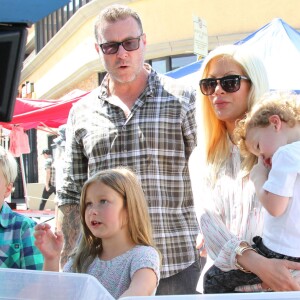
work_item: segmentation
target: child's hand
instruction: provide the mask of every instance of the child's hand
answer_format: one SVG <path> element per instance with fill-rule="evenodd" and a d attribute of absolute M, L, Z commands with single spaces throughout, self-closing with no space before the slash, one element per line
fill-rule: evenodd
<path fill-rule="evenodd" d="M 269 170 L 265 165 L 261 156 L 258 159 L 258 163 L 253 167 L 250 173 L 250 178 L 254 183 L 254 184 L 259 182 L 260 183 L 262 184 L 267 180 L 268 176 Z"/>
<path fill-rule="evenodd" d="M 59 258 L 62 249 L 63 243 L 63 236 L 61 232 L 59 232 L 53 233 L 49 224 L 45 223 L 42 223 L 35 226 L 35 230 L 34 234 L 35 240 L 35 244 L 39 250 L 40 250 L 43 255 L 45 259 L 55 259 Z"/>

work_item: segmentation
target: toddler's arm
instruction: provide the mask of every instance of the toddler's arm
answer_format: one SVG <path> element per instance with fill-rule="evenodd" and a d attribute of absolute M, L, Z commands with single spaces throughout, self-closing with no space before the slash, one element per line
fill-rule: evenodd
<path fill-rule="evenodd" d="M 266 191 L 263 187 L 264 183 L 267 181 L 269 172 L 268 168 L 264 165 L 261 157 L 259 157 L 258 162 L 252 169 L 250 174 L 250 178 L 253 182 L 256 190 L 256 194 L 264 208 L 268 211 L 270 215 L 275 216 L 273 217 L 279 216 L 284 213 L 288 204 L 289 198 L 277 195 L 273 193 Z"/>

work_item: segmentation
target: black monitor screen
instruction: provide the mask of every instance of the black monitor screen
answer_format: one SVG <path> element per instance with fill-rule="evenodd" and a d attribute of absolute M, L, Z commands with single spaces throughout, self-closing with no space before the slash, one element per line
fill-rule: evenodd
<path fill-rule="evenodd" d="M 27 35 L 27 29 L 25 24 L 7 24 L 0 24 L 0 121 L 5 122 L 11 121 L 18 89 L 19 82 L 25 51 Z"/>

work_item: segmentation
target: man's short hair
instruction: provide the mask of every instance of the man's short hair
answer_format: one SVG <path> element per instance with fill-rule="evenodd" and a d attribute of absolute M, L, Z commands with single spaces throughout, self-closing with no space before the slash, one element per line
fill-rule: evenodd
<path fill-rule="evenodd" d="M 98 44 L 100 42 L 99 39 L 100 34 L 101 30 L 101 26 L 103 22 L 114 23 L 118 21 L 128 19 L 126 18 L 132 17 L 137 23 L 140 30 L 140 35 L 143 34 L 143 29 L 142 22 L 137 12 L 127 6 L 119 4 L 113 4 L 103 9 L 98 16 L 95 23 L 95 38 Z"/>

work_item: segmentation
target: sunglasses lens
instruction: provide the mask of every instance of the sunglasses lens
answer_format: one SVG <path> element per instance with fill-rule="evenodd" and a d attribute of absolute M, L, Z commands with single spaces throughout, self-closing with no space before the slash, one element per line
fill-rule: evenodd
<path fill-rule="evenodd" d="M 209 95 L 213 94 L 217 85 L 217 81 L 214 79 L 204 79 L 200 80 L 200 88 L 201 92 L 205 95 Z"/>
<path fill-rule="evenodd" d="M 118 51 L 119 45 L 118 43 L 104 43 L 106 44 L 102 44 L 101 47 L 104 54 L 114 54 Z"/>
<path fill-rule="evenodd" d="M 225 91 L 231 93 L 238 91 L 240 87 L 240 77 L 236 75 L 232 75 L 234 76 L 227 76 L 221 79 L 220 82 L 221 85 L 224 90 Z"/>
<path fill-rule="evenodd" d="M 199 82 L 201 92 L 205 95 L 211 95 L 214 93 L 217 86 L 217 81 L 218 79 L 222 88 L 225 92 L 232 93 L 238 91 L 240 88 L 241 76 L 239 75 L 229 75 L 231 76 L 226 76 L 222 78 L 215 79 L 213 78 L 209 78 L 200 80 L 200 84 Z"/>
<path fill-rule="evenodd" d="M 121 44 L 126 51 L 130 51 L 137 50 L 139 47 L 140 37 L 137 38 L 129 39 L 119 43 L 117 42 L 105 43 L 100 45 L 101 48 L 104 54 L 113 54 L 117 53 L 118 49 Z"/>
<path fill-rule="evenodd" d="M 136 39 L 131 39 L 127 40 L 122 43 L 123 46 L 126 51 L 130 51 L 137 50 L 139 47 L 139 42 L 140 38 L 134 38 Z"/>

